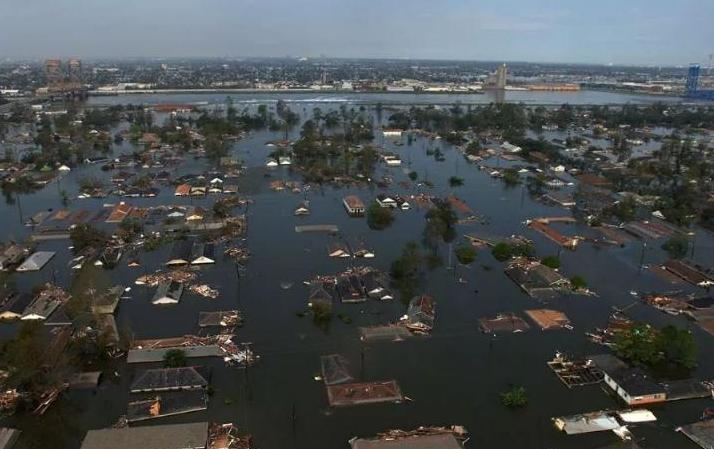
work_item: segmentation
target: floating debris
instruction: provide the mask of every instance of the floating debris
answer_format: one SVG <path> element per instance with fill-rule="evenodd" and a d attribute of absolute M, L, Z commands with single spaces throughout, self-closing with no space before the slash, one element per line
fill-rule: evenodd
<path fill-rule="evenodd" d="M 547 363 L 548 365 L 563 383 L 569 388 L 576 386 L 582 386 L 600 383 L 604 378 L 603 372 L 588 360 L 581 360 L 571 361 L 568 357 L 563 354 L 558 352 L 552 360 Z"/>
<path fill-rule="evenodd" d="M 243 323 L 243 318 L 241 314 L 238 310 L 229 310 L 227 311 L 201 312 L 199 314 L 199 327 L 211 327 L 215 326 L 226 327 L 230 327 L 241 326 Z"/>
<path fill-rule="evenodd" d="M 219 295 L 219 291 L 210 287 L 206 284 L 202 284 L 200 285 L 191 285 L 189 288 L 190 291 L 203 297 L 213 299 L 217 298 Z"/>
<path fill-rule="evenodd" d="M 155 287 L 163 282 L 168 282 L 189 283 L 197 279 L 197 273 L 187 270 L 174 270 L 163 272 L 159 271 L 153 274 L 143 275 L 136 279 L 135 284 L 138 285 L 144 285 L 152 287 Z"/>
<path fill-rule="evenodd" d="M 238 262 L 243 262 L 247 260 L 250 256 L 250 252 L 247 248 L 236 246 L 227 248 L 224 252 L 225 255 L 233 259 Z"/>

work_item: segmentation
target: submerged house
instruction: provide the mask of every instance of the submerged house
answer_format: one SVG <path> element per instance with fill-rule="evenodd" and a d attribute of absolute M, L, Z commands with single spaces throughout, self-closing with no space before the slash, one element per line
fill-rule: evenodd
<path fill-rule="evenodd" d="M 39 251 L 34 253 L 24 261 L 21 265 L 17 267 L 16 271 L 20 272 L 39 271 L 55 256 L 55 252 L 43 251 Z"/>
<path fill-rule="evenodd" d="M 90 307 L 93 314 L 113 314 L 118 306 L 121 296 L 124 291 L 124 286 L 118 285 L 108 289 L 102 294 L 96 295 L 92 297 L 91 305 Z"/>
<path fill-rule="evenodd" d="M 159 305 L 172 304 L 176 304 L 180 301 L 183 291 L 183 284 L 173 281 L 165 282 L 160 283 L 152 299 L 152 304 Z"/>
<path fill-rule="evenodd" d="M 402 319 L 406 327 L 413 332 L 422 333 L 429 333 L 433 328 L 435 320 L 435 300 L 430 296 L 426 295 L 422 295 L 414 298 L 410 301 L 406 315 Z"/>
<path fill-rule="evenodd" d="M 10 267 L 18 264 L 28 255 L 28 251 L 24 246 L 12 243 L 3 247 L 0 251 L 0 270 L 5 271 Z"/>
<path fill-rule="evenodd" d="M 348 195 L 343 200 L 343 204 L 348 214 L 349 215 L 355 217 L 363 216 L 365 212 L 365 205 L 359 197 L 355 195 Z"/>
<path fill-rule="evenodd" d="M 196 241 L 193 244 L 191 249 L 190 260 L 191 265 L 198 265 L 211 264 L 215 263 L 215 248 L 214 244 L 210 243 L 204 243 Z"/>
<path fill-rule="evenodd" d="M 88 431 L 80 449 L 203 449 L 208 448 L 209 425 L 206 421 L 197 423 L 177 424 L 100 429 Z"/>
<path fill-rule="evenodd" d="M 336 288 L 342 302 L 345 303 L 352 303 L 363 302 L 367 300 L 367 297 L 365 293 L 359 277 L 354 274 L 346 276 L 340 276 L 337 281 Z"/>
<path fill-rule="evenodd" d="M 364 274 L 361 279 L 362 284 L 367 295 L 371 298 L 381 300 L 385 300 L 394 299 L 391 293 L 385 286 L 387 283 L 380 274 L 374 271 L 371 271 Z"/>
<path fill-rule="evenodd" d="M 604 382 L 626 403 L 631 406 L 649 404 L 664 402 L 667 400 L 667 394 L 665 388 L 653 380 L 646 372 L 639 368 L 631 367 L 619 358 L 609 354 L 590 356 L 589 359 L 604 373 Z"/>
<path fill-rule="evenodd" d="M 310 287 L 310 293 L 309 291 L 308 301 L 311 303 L 321 302 L 330 303 L 334 300 L 334 295 L 326 287 L 326 286 L 320 283 L 313 283 Z"/>
<path fill-rule="evenodd" d="M 385 194 L 381 194 L 377 195 L 376 200 L 375 200 L 380 207 L 387 208 L 397 208 L 398 206 L 397 200 L 394 198 Z"/>
<path fill-rule="evenodd" d="M 191 256 L 193 245 L 191 241 L 187 240 L 180 240 L 175 242 L 172 248 L 170 256 L 166 263 L 167 266 L 177 266 L 188 265 L 191 261 Z"/>
<path fill-rule="evenodd" d="M 69 299 L 69 295 L 61 288 L 48 284 L 45 287 L 24 310 L 22 315 L 21 320 L 46 320 Z"/>
<path fill-rule="evenodd" d="M 294 215 L 297 216 L 303 216 L 310 215 L 310 210 L 307 202 L 301 202 L 296 208 L 294 211 Z"/>
<path fill-rule="evenodd" d="M 569 280 L 558 272 L 553 269 L 546 266 L 537 261 L 533 261 L 523 258 L 517 258 L 510 263 L 505 270 L 506 275 L 522 288 L 529 295 L 534 298 L 541 299 L 549 299 L 555 297 L 559 291 L 569 288 L 570 284 Z"/>
<path fill-rule="evenodd" d="M 0 321 L 13 320 L 19 319 L 22 317 L 23 313 L 32 300 L 32 296 L 12 291 L 5 291 L 0 298 Z"/>
<path fill-rule="evenodd" d="M 168 391 L 179 391 L 199 389 L 204 389 L 208 386 L 208 382 L 202 371 L 206 371 L 200 367 L 179 367 L 177 368 L 169 368 L 149 369 L 144 371 L 135 379 L 130 388 L 131 393 L 163 392 Z"/>

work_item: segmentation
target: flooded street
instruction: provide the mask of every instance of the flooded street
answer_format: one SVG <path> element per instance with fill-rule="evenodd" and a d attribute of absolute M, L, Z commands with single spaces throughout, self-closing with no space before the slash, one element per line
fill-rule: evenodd
<path fill-rule="evenodd" d="M 392 177 L 390 188 L 312 187 L 307 193 L 273 192 L 268 185 L 274 180 L 302 181 L 301 175 L 284 166 L 269 169 L 264 166 L 271 149 L 265 142 L 283 138 L 282 132 L 257 131 L 233 143 L 230 154 L 244 161 L 248 171 L 239 179 L 239 192 L 254 202 L 243 208 L 248 220 L 246 243 L 252 254 L 243 271 L 219 249 L 216 264 L 200 268 L 202 281 L 219 289 L 220 295 L 214 300 L 187 293 L 179 304 L 163 308 L 151 304 L 152 288 L 134 285 L 135 278 L 163 267 L 172 245 L 138 255 L 141 267 L 127 267 L 126 256 L 114 269 L 101 271 L 108 281 L 132 288 L 119 305 L 117 323 L 120 333 L 140 339 L 200 334 L 198 312 L 240 309 L 246 322 L 236 332 L 235 342 L 250 342 L 260 361 L 246 369 L 225 366 L 221 360 L 200 359 L 199 363 L 211 365 L 213 391 L 208 410 L 158 420 L 149 424 L 204 421 L 233 422 L 263 449 L 333 449 L 347 447 L 347 440 L 394 428 L 411 429 L 423 425 L 463 425 L 470 431 L 470 448 L 509 449 L 594 449 L 617 440 L 608 432 L 568 437 L 554 429 L 551 417 L 621 406 L 599 385 L 568 390 L 545 364 L 559 351 L 582 356 L 607 352 L 606 348 L 591 343 L 583 333 L 606 325 L 613 308 L 627 308 L 628 316 L 658 326 L 673 323 L 692 330 L 699 347 L 699 365 L 693 377 L 714 379 L 714 347 L 711 337 L 685 318 L 665 315 L 635 299 L 629 291 L 672 290 L 672 286 L 639 265 L 664 262 L 668 256 L 656 245 L 646 248 L 636 239 L 623 248 L 582 243 L 575 251 L 564 250 L 523 223 L 535 217 L 570 215 L 568 210 L 534 201 L 523 184 L 512 188 L 465 160 L 462 153 L 445 142 L 424 137 L 387 139 L 378 130 L 391 115 L 386 106 L 434 103 L 487 103 L 495 100 L 491 95 L 396 95 L 230 94 L 239 110 L 284 99 L 306 121 L 317 106 L 327 113 L 343 104 L 358 109 L 363 106 L 375 122 L 376 145 L 400 155 L 402 167 L 378 165 L 374 178 Z M 497 261 L 487 249 L 479 249 L 475 263 L 460 266 L 445 243 L 438 248 L 444 265 L 425 272 L 416 290 L 432 296 L 437 302 L 436 324 L 431 336 L 399 341 L 360 342 L 358 327 L 389 323 L 404 315 L 407 306 L 398 299 L 350 304 L 334 303 L 335 316 L 324 329 L 315 325 L 310 317 L 297 316 L 307 308 L 308 288 L 302 282 L 320 274 L 334 274 L 354 265 L 369 265 L 386 272 L 408 242 L 421 243 L 425 222 L 423 208 L 395 212 L 395 222 L 383 231 L 370 230 L 365 219 L 347 216 L 341 199 L 353 193 L 369 205 L 379 193 L 407 196 L 423 193 L 443 197 L 452 194 L 465 201 L 484 222 L 458 224 L 454 247 L 470 233 L 503 237 L 521 233 L 535 242 L 538 257 L 559 254 L 564 276 L 582 275 L 598 296 L 567 295 L 544 305 L 527 295 L 503 273 L 504 263 Z M 3 424 L 23 430 L 19 448 L 78 449 L 87 429 L 110 427 L 126 412 L 129 386 L 140 369 L 121 360 L 113 378 L 105 379 L 96 392 L 68 392 L 40 418 L 18 415 L 3 420 Z M 216 197 L 176 198 L 172 188 L 164 187 L 156 198 L 77 199 L 78 180 L 90 176 L 108 177 L 97 165 L 83 165 L 38 192 L 0 203 L 0 223 L 6 240 L 26 238 L 32 230 L 22 223 L 37 212 L 62 209 L 61 190 L 68 191 L 71 209 L 101 210 L 103 204 L 123 201 L 138 206 L 177 204 L 211 207 Z M 337 353 L 346 357 L 357 381 L 396 379 L 409 402 L 329 409 L 323 383 L 315 380 L 320 371 L 320 356 Z M 635 438 L 651 449 L 689 449 L 694 445 L 670 428 L 697 420 L 710 399 L 675 402 L 652 408 L 659 418 L 656 426 L 634 428 Z M 574 329 L 542 331 L 535 326 L 523 333 L 488 335 L 480 332 L 478 318 L 542 307 L 560 310 L 568 316 Z M 574 93 L 506 92 L 506 100 L 529 104 L 598 104 L 657 101 L 661 98 L 587 91 Z M 28 291 L 42 282 L 54 281 L 67 288 L 71 281 L 69 240 L 40 241 L 37 249 L 58 252 L 42 271 L 14 275 L 17 290 Z M 326 250 L 335 237 L 321 233 L 295 233 L 296 224 L 335 224 L 342 239 L 363 242 L 377 255 L 373 260 L 331 259 Z M 226 95 L 142 94 L 91 98 L 88 105 L 174 103 L 224 104 Z M 714 237 L 698 228 L 694 259 L 706 266 L 714 266 Z M 502 406 L 499 393 L 519 384 L 528 390 L 529 406 L 515 411 Z M 204 172 L 211 167 L 208 161 L 188 159 L 173 175 Z M 434 187 L 400 185 L 412 171 Z M 294 216 L 294 208 L 307 198 L 312 214 L 305 217 Z M 578 223 L 565 228 L 570 235 L 588 235 L 589 228 Z M 16 324 L 1 324 L 0 337 L 12 336 Z M 133 150 L 131 142 L 114 145 L 114 155 Z M 440 148 L 445 160 L 438 161 L 426 152 Z M 451 176 L 463 178 L 463 186 L 449 187 Z M 290 131 L 290 140 L 299 138 L 300 124 Z M 506 162 L 493 159 L 482 163 L 491 166 Z M 350 323 L 336 318 L 339 313 L 352 319 Z M 377 112 L 376 103 L 385 104 L 385 111 Z M 698 291 L 684 284 L 677 289 Z"/>

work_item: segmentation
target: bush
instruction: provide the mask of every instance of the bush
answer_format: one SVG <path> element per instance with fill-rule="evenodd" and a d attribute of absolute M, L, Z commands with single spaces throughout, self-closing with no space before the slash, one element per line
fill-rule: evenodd
<path fill-rule="evenodd" d="M 317 325 L 321 327 L 325 327 L 331 321 L 332 317 L 332 306 L 331 302 L 324 300 L 316 300 L 311 303 L 311 308 L 313 315 L 313 322 Z"/>
<path fill-rule="evenodd" d="M 517 408 L 524 407 L 528 402 L 527 394 L 525 388 L 521 386 L 517 386 L 506 392 L 501 394 L 501 401 L 503 405 L 509 408 Z"/>
<path fill-rule="evenodd" d="M 381 230 L 390 226 L 394 220 L 394 215 L 391 209 L 382 207 L 375 202 L 367 208 L 367 223 L 370 228 L 376 230 Z"/>
<path fill-rule="evenodd" d="M 98 248 L 104 245 L 108 239 L 106 234 L 90 225 L 82 223 L 75 226 L 70 232 L 70 238 L 72 242 L 74 252 L 77 253 L 88 247 L 93 247 Z"/>
<path fill-rule="evenodd" d="M 553 269 L 557 269 L 561 266 L 561 262 L 557 256 L 547 256 L 541 260 L 541 263 L 546 266 Z"/>
<path fill-rule="evenodd" d="M 578 290 L 582 290 L 587 288 L 587 283 L 583 277 L 576 275 L 571 278 L 570 281 L 573 288 L 573 289 Z"/>
<path fill-rule="evenodd" d="M 697 359 L 697 347 L 691 332 L 686 329 L 681 329 L 670 325 L 658 330 L 646 325 L 638 325 L 631 328 L 619 331 L 615 337 L 615 350 L 618 356 L 632 363 L 647 366 L 665 371 L 673 371 L 690 370 L 695 367 Z"/>
<path fill-rule="evenodd" d="M 503 175 L 503 179 L 507 186 L 514 186 L 520 184 L 520 177 L 517 170 L 509 168 L 509 169 L 504 170 Z"/>
<path fill-rule="evenodd" d="M 516 243 L 500 242 L 492 248 L 492 255 L 499 261 L 503 262 L 515 257 L 531 257 L 535 254 L 535 249 L 531 243 Z"/>
<path fill-rule="evenodd" d="M 662 249 L 663 249 L 668 253 L 669 257 L 675 259 L 679 259 L 683 258 L 686 254 L 688 250 L 689 246 L 689 240 L 685 235 L 679 234 L 674 236 L 673 236 L 662 245 Z"/>
<path fill-rule="evenodd" d="M 475 260 L 476 254 L 476 250 L 469 245 L 461 245 L 455 249 L 455 254 L 458 260 L 462 264 L 467 265 L 471 263 Z"/>

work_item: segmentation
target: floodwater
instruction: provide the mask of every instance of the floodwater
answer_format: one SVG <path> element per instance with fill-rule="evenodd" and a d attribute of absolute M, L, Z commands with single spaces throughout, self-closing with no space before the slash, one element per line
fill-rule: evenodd
<path fill-rule="evenodd" d="M 246 324 L 237 330 L 237 342 L 250 342 L 262 359 L 247 370 L 225 367 L 221 361 L 209 361 L 215 391 L 207 411 L 156 420 L 147 424 L 201 421 L 235 422 L 241 430 L 253 434 L 257 448 L 268 449 L 345 449 L 351 436 L 370 436 L 389 428 L 411 429 L 421 425 L 463 425 L 471 432 L 470 448 L 509 449 L 592 449 L 618 441 L 612 433 L 568 437 L 554 430 L 550 417 L 620 407 L 619 403 L 598 386 L 568 390 L 545 365 L 558 350 L 577 355 L 600 353 L 606 350 L 587 341 L 584 332 L 605 324 L 614 307 L 627 308 L 632 317 L 659 326 L 671 323 L 691 328 L 701 349 L 696 377 L 714 378 L 713 338 L 681 318 L 667 316 L 636 301 L 628 292 L 671 289 L 671 285 L 638 268 L 642 245 L 636 241 L 624 248 L 596 248 L 588 244 L 560 254 L 565 275 L 583 275 L 599 297 L 574 296 L 558 299 L 547 305 L 569 315 L 575 330 L 531 331 L 494 337 L 479 332 L 477 321 L 479 317 L 543 307 L 524 293 L 502 273 L 503 265 L 483 250 L 471 266 L 448 269 L 448 245 L 440 247 L 445 266 L 424 273 L 417 290 L 432 295 L 437 300 L 437 318 L 433 336 L 401 342 L 360 343 L 357 327 L 393 321 L 406 311 L 401 301 L 336 304 L 334 312 L 349 315 L 354 322 L 346 325 L 335 317 L 326 330 L 316 327 L 310 318 L 295 315 L 306 308 L 308 290 L 301 282 L 315 275 L 341 272 L 349 262 L 327 258 L 328 235 L 294 233 L 295 224 L 337 224 L 345 239 L 365 241 L 377 256 L 365 263 L 386 271 L 407 241 L 420 241 L 425 222 L 423 209 L 398 212 L 392 226 L 383 231 L 370 231 L 364 219 L 348 218 L 340 202 L 343 196 L 354 193 L 369 202 L 382 190 L 321 188 L 310 190 L 311 217 L 293 217 L 293 210 L 304 196 L 268 190 L 269 180 L 300 178 L 284 166 L 268 172 L 263 166 L 270 149 L 264 143 L 282 135 L 266 131 L 253 133 L 233 146 L 233 154 L 245 160 L 249 168 L 239 187 L 255 201 L 248 209 L 247 243 L 253 255 L 239 278 L 233 263 L 226 259 L 201 270 L 201 279 L 221 290 L 219 298 L 211 301 L 186 293 L 179 305 L 163 308 L 149 304 L 153 290 L 132 284 L 137 276 L 161 267 L 171 248 L 141 254 L 142 268 L 130 268 L 123 262 L 105 275 L 132 288 L 131 299 L 122 300 L 117 317 L 119 329 L 131 330 L 135 338 L 168 337 L 198 332 L 198 311 L 242 309 Z M 534 202 L 522 187 L 510 188 L 469 164 L 450 146 L 421 138 L 400 147 L 378 135 L 376 143 L 400 154 L 405 166 L 388 169 L 379 166 L 376 176 L 391 175 L 395 181 L 389 192 L 408 195 L 423 192 L 442 196 L 452 193 L 466 201 L 477 214 L 487 216 L 487 224 L 460 225 L 457 232 L 507 236 L 518 232 L 536 241 L 539 257 L 559 252 L 555 244 L 522 225 L 527 218 L 568 214 L 565 210 Z M 117 377 L 107 376 L 97 392 L 69 392 L 41 418 L 16 416 L 1 422 L 24 430 L 19 448 L 78 448 L 86 430 L 111 426 L 126 409 L 129 385 L 140 367 L 118 364 Z M 340 353 L 350 361 L 356 379 L 372 380 L 396 379 L 411 402 L 329 410 L 324 385 L 313 378 L 320 370 L 320 355 Z M 30 230 L 21 225 L 22 219 L 42 210 L 62 208 L 59 192 L 62 188 L 76 198 L 78 178 L 101 173 L 96 166 L 84 166 L 35 194 L 23 196 L 14 204 L 0 203 L 0 221 L 7 237 L 23 238 Z M 696 420 L 712 400 L 692 400 L 653 408 L 660 421 L 631 429 L 644 448 L 683 449 L 696 447 L 672 428 Z M 59 251 L 54 260 L 39 273 L 16 275 L 14 280 L 22 291 L 52 278 L 68 286 L 69 241 L 40 242 L 40 249 Z M 223 101 L 226 96 L 159 96 L 96 97 L 89 101 L 163 102 Z M 157 198 L 125 200 L 136 205 L 183 204 L 210 205 L 215 198 L 195 199 L 174 198 L 172 190 L 165 187 Z M 527 388 L 529 405 L 514 412 L 502 406 L 498 394 L 515 384 Z M 711 266 L 714 242 L 707 232 L 698 229 L 695 259 Z M 433 189 L 404 189 L 397 184 L 412 170 L 435 185 Z M 109 197 L 103 200 L 72 200 L 71 208 L 96 209 L 120 199 Z M 317 105 L 326 110 L 338 105 L 307 101 L 292 107 L 306 119 Z M 208 162 L 188 160 L 178 173 L 201 172 Z M 666 259 L 655 244 L 645 251 L 645 264 Z M 425 150 L 440 147 L 446 160 L 438 163 Z M 463 187 L 449 188 L 447 178 L 455 175 L 465 179 Z M 578 224 L 567 230 L 574 235 L 588 232 Z M 0 332 L 7 337 L 15 326 L 2 325 Z M 131 151 L 131 144 L 126 141 L 114 151 Z"/>
<path fill-rule="evenodd" d="M 157 93 L 136 93 L 114 96 L 102 96 L 90 97 L 89 104 L 103 105 L 131 103 L 136 104 L 151 104 L 169 102 L 180 103 L 223 102 L 226 97 L 231 97 L 236 104 L 273 103 L 280 99 L 288 103 L 308 104 L 317 103 L 373 104 L 380 103 L 384 105 L 443 104 L 461 103 L 466 104 L 484 104 L 507 101 L 532 105 L 545 105 L 558 106 L 566 103 L 574 105 L 603 105 L 646 104 L 658 102 L 673 103 L 683 102 L 681 97 L 622 93 L 618 92 L 587 90 L 574 92 L 520 91 L 486 91 L 481 94 L 386 93 L 330 92 L 296 92 L 286 93 L 264 92 L 240 92 L 186 93 L 167 94 Z"/>

